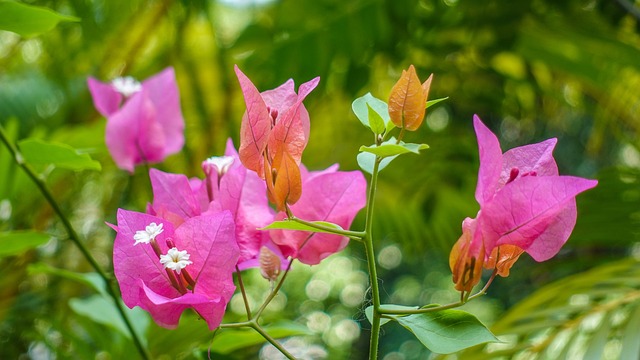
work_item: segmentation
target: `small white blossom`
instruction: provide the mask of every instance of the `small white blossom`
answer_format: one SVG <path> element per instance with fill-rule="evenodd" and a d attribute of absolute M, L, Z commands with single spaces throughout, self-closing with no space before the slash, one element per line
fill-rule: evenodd
<path fill-rule="evenodd" d="M 112 81 L 112 85 L 116 91 L 123 95 L 123 96 L 128 97 L 142 90 L 141 83 L 134 79 L 133 77 L 128 76 L 126 77 L 120 77 L 116 78 Z"/>
<path fill-rule="evenodd" d="M 136 234 L 134 235 L 135 245 L 139 243 L 143 243 L 148 244 L 152 240 L 154 240 L 157 236 L 163 232 L 163 223 L 157 224 L 153 221 L 143 230 L 136 231 Z"/>
<path fill-rule="evenodd" d="M 221 176 L 226 173 L 234 161 L 234 158 L 230 156 L 221 156 L 217 157 L 211 157 L 207 159 L 203 162 L 203 167 L 207 173 L 207 168 L 211 169 L 211 167 L 215 167 L 217 171 L 219 176 Z"/>
<path fill-rule="evenodd" d="M 180 251 L 175 247 L 169 249 L 166 255 L 161 255 L 160 260 L 161 264 L 166 268 L 173 270 L 180 274 L 180 270 L 193 263 L 189 261 L 190 255 L 186 250 Z"/>

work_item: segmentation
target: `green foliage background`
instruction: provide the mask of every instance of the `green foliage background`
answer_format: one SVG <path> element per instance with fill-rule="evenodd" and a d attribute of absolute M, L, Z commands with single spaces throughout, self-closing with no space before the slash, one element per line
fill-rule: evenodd
<path fill-rule="evenodd" d="M 368 92 L 384 100 L 403 69 L 414 63 L 422 80 L 434 72 L 430 98 L 450 97 L 428 111 L 426 125 L 405 140 L 428 143 L 431 149 L 394 161 L 380 177 L 376 230 L 384 302 L 413 305 L 456 300 L 447 264 L 449 249 L 459 236 L 462 219 L 478 211 L 473 195 L 478 164 L 477 148 L 471 124 L 472 114 L 478 114 L 499 136 L 504 149 L 553 137 L 560 138 L 555 153 L 561 173 L 600 179 L 599 187 L 578 197 L 579 221 L 569 243 L 557 257 L 540 265 L 523 255 L 509 278 L 496 280 L 486 297 L 464 306 L 494 328 L 505 344 L 490 345 L 459 356 L 545 358 L 580 355 L 608 358 L 639 355 L 634 340 L 640 337 L 640 279 L 637 268 L 640 257 L 640 64 L 639 5 L 623 0 L 536 0 L 527 2 L 435 0 L 404 0 L 160 1 L 55 0 L 29 2 L 81 20 L 61 23 L 43 35 L 26 37 L 0 30 L 0 121 L 15 140 L 31 137 L 72 145 L 100 162 L 103 171 L 74 172 L 62 169 L 42 169 L 52 190 L 100 263 L 109 269 L 113 234 L 103 221 L 114 222 L 117 207 L 142 210 L 151 196 L 143 169 L 130 176 L 115 167 L 104 146 L 104 119 L 94 110 L 86 84 L 88 75 L 105 81 L 124 74 L 143 79 L 168 66 L 175 66 L 187 128 L 185 150 L 159 166 L 162 170 L 200 176 L 200 160 L 221 153 L 228 136 L 237 141 L 244 104 L 232 68 L 237 63 L 260 89 L 270 89 L 293 77 L 297 84 L 319 75 L 322 83 L 305 102 L 312 119 L 311 139 L 303 160 L 310 169 L 322 169 L 338 161 L 343 169 L 356 169 L 356 149 L 372 140 L 351 111 L 352 100 Z M 0 358 L 124 358 L 136 353 L 110 317 L 95 315 L 106 312 L 85 278 L 76 275 L 90 270 L 66 236 L 55 215 L 4 149 L 0 149 L 0 231 L 35 229 L 52 235 L 46 244 L 27 252 L 0 254 Z M 279 336 L 301 333 L 305 341 L 325 347 L 331 359 L 365 358 L 368 326 L 361 301 L 368 288 L 360 244 L 351 244 L 347 251 L 314 268 L 298 266 L 266 318 L 268 322 L 283 316 L 311 329 L 302 331 L 291 323 L 281 326 Z M 205 358 L 212 336 L 199 321 L 187 321 L 175 332 L 156 327 L 143 312 L 132 313 L 144 329 L 150 351 L 156 358 Z M 422 359 L 428 354 L 410 334 L 394 324 L 386 326 L 381 342 L 381 359 Z M 256 358 L 261 345 L 253 340 L 229 348 L 226 354 L 214 353 L 223 345 L 213 345 L 214 358 Z M 258 302 L 269 287 L 256 275 L 249 291 Z M 229 320 L 242 315 L 230 305 Z M 554 341 L 561 332 L 569 341 Z M 547 285 L 558 279 L 567 286 Z M 241 337 L 229 336 L 226 345 Z"/>

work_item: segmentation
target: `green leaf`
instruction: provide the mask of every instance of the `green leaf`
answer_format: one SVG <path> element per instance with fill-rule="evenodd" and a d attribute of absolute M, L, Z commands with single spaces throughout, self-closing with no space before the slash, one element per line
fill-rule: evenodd
<path fill-rule="evenodd" d="M 474 315 L 460 310 L 443 310 L 436 312 L 410 315 L 406 316 L 394 316 L 393 319 L 413 333 L 420 342 L 426 347 L 433 352 L 443 354 L 450 354 L 482 343 L 499 341 Z"/>
<path fill-rule="evenodd" d="M 127 327 L 122 318 L 116 309 L 114 303 L 101 295 L 94 295 L 87 298 L 73 298 L 69 300 L 69 306 L 76 314 L 84 316 L 96 322 L 110 327 L 118 331 L 122 334 L 130 338 L 131 336 Z M 145 311 L 138 307 L 131 309 L 124 308 L 137 334 L 141 335 L 144 334 L 150 322 L 149 316 Z M 142 336 L 143 342 L 147 342 Z"/>
<path fill-rule="evenodd" d="M 324 230 L 318 229 L 308 225 L 304 224 L 291 220 L 284 220 L 280 221 L 275 221 L 268 225 L 262 228 L 257 229 L 260 230 L 271 230 L 275 229 L 296 230 L 307 231 L 311 232 L 332 233 L 331 231 Z M 314 221 L 310 223 L 338 230 L 345 230 L 340 226 L 330 222 L 320 221 Z"/>
<path fill-rule="evenodd" d="M 19 142 L 19 147 L 22 155 L 29 164 L 37 166 L 42 165 L 46 166 L 51 164 L 57 167 L 78 171 L 86 169 L 95 170 L 101 170 L 101 166 L 99 162 L 94 160 L 87 154 L 78 152 L 77 150 L 65 144 L 51 143 L 36 139 L 26 139 Z"/>
<path fill-rule="evenodd" d="M 371 129 L 377 134 L 382 133 L 374 131 L 373 127 L 378 125 L 372 125 L 369 116 L 369 108 L 373 109 L 375 113 L 380 116 L 386 127 L 390 122 L 392 125 L 388 112 L 388 106 L 386 102 L 376 98 L 369 93 L 368 93 L 363 96 L 353 101 L 352 106 L 353 111 L 362 124 Z"/>
<path fill-rule="evenodd" d="M 395 139 L 393 143 L 386 142 L 378 146 L 373 145 L 371 146 L 361 146 L 359 151 L 371 153 L 376 155 L 382 158 L 399 155 L 411 152 L 412 153 L 419 154 L 420 150 L 428 149 L 430 147 L 425 144 L 420 144 L 408 143 L 400 142 L 399 144 L 395 144 Z"/>
<path fill-rule="evenodd" d="M 30 264 L 27 269 L 28 274 L 48 274 L 58 276 L 75 281 L 93 289 L 97 292 L 105 296 L 108 296 L 104 280 L 96 273 L 80 273 L 63 269 L 56 268 L 43 263 L 36 263 L 34 264 Z"/>
<path fill-rule="evenodd" d="M 376 134 L 380 134 L 384 133 L 386 129 L 384 120 L 382 118 L 367 102 L 368 114 L 369 124 L 372 131 Z"/>
<path fill-rule="evenodd" d="M 227 354 L 239 350 L 264 343 L 265 339 L 258 333 L 251 329 L 223 329 L 215 337 L 211 345 L 211 349 L 217 353 L 222 354 Z M 298 335 L 311 335 L 310 331 L 306 326 L 293 322 L 282 321 L 263 328 L 273 337 L 276 338 L 281 338 Z"/>
<path fill-rule="evenodd" d="M 381 304 L 380 307 L 383 310 L 414 310 L 418 308 L 417 306 L 407 306 L 391 304 Z M 373 306 L 370 306 L 365 309 L 365 315 L 371 324 L 373 321 Z M 380 319 L 380 326 L 385 324 L 392 320 L 392 319 L 384 317 Z"/>
<path fill-rule="evenodd" d="M 28 5 L 14 1 L 6 0 L 0 0 L 0 30 L 4 30 L 14 32 L 22 36 L 27 37 L 38 35 L 51 30 L 60 22 L 66 21 L 75 22 L 81 20 L 78 18 L 59 14 L 47 8 Z"/>
<path fill-rule="evenodd" d="M 47 234 L 34 231 L 14 231 L 12 232 L 0 233 L 0 257 L 17 255 L 28 250 L 44 244 L 50 240 L 51 236 Z"/>
<path fill-rule="evenodd" d="M 370 174 L 372 174 L 374 165 L 377 156 L 372 153 L 368 152 L 360 152 L 357 156 L 357 162 L 361 169 Z M 393 160 L 398 156 L 392 156 L 384 158 L 380 163 L 379 167 L 379 171 L 381 171 Z"/>
<path fill-rule="evenodd" d="M 426 108 L 428 108 L 438 103 L 448 99 L 450 97 L 443 97 L 445 98 L 441 98 L 427 101 L 426 104 Z"/>

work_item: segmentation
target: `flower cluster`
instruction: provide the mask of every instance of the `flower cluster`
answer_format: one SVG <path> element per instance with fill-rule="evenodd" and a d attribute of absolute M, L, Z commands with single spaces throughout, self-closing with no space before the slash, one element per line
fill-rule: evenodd
<path fill-rule="evenodd" d="M 265 279 L 275 280 L 283 269 L 288 269 L 293 258 L 305 264 L 317 264 L 326 257 L 343 249 L 349 238 L 338 235 L 300 231 L 259 230 L 271 223 L 288 217 L 284 207 L 301 218 L 312 221 L 329 221 L 348 229 L 356 215 L 366 204 L 366 181 L 359 171 L 343 172 L 335 165 L 321 171 L 309 171 L 299 162 L 309 135 L 309 115 L 301 102 L 318 83 L 317 78 L 301 86 L 300 95 L 294 92 L 292 79 L 275 89 L 260 93 L 245 75 L 235 68 L 248 106 L 244 116 L 240 154 L 229 139 L 224 156 L 208 158 L 202 164 L 204 178 L 189 178 L 185 175 L 167 173 L 152 168 L 149 172 L 154 197 L 144 213 L 118 210 L 114 251 L 114 271 L 121 288 L 124 302 L 129 307 L 139 306 L 149 312 L 158 324 L 167 327 L 176 327 L 182 312 L 190 307 L 203 318 L 212 330 L 219 326 L 228 303 L 235 290 L 233 272 L 259 267 Z M 127 78 L 109 85 L 111 90 L 118 89 L 120 96 L 129 96 L 124 107 L 149 85 L 147 81 L 140 85 Z M 142 158 L 146 160 L 154 157 L 140 156 L 145 133 L 131 135 L 135 146 L 123 147 L 132 152 L 125 162 L 132 167 Z M 89 79 L 97 107 L 106 114 L 114 114 L 116 101 L 110 102 L 96 95 L 104 85 Z M 269 206 L 269 198 L 277 207 L 277 212 Z"/>

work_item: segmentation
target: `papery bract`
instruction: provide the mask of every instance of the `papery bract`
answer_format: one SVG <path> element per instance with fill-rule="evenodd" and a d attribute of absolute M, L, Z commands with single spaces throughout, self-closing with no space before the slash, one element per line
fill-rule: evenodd
<path fill-rule="evenodd" d="M 108 84 L 102 83 L 93 78 L 88 78 L 88 85 L 97 110 L 108 119 L 105 132 L 105 142 L 110 153 L 117 166 L 132 173 L 135 166 L 144 163 L 155 163 L 163 161 L 167 156 L 179 152 L 184 144 L 184 122 L 180 108 L 179 95 L 174 72 L 172 68 L 168 68 L 141 83 L 139 91 L 134 88 L 131 92 L 127 92 L 112 83 Z"/>
<path fill-rule="evenodd" d="M 318 84 L 320 78 L 315 78 L 301 85 L 299 89 L 299 95 L 295 93 L 293 80 L 289 80 L 278 88 L 260 93 L 247 76 L 236 66 L 235 70 L 243 93 L 247 110 L 243 117 L 240 131 L 241 141 L 239 151 L 239 158 L 247 169 L 257 172 L 260 177 L 264 179 L 265 155 L 268 162 L 272 161 L 280 149 L 289 154 L 296 164 L 300 164 L 302 153 L 309 139 L 310 123 L 308 113 L 302 102 L 306 97 Z"/>
<path fill-rule="evenodd" d="M 366 181 L 360 171 L 343 172 L 337 170 L 337 164 L 323 171 L 308 172 L 302 167 L 302 184 L 303 192 L 298 202 L 291 206 L 291 210 L 297 217 L 311 221 L 328 221 L 339 225 L 345 229 L 349 228 L 355 216 L 366 204 Z M 345 248 L 348 243 L 348 237 L 324 233 L 311 233 L 303 231 L 271 230 L 273 241 L 281 247 L 285 256 L 296 258 L 303 263 L 311 265 L 317 264 L 324 258 Z M 279 213 L 276 219 L 284 219 L 287 214 Z"/>
<path fill-rule="evenodd" d="M 510 269 L 522 252 L 526 252 L 537 261 L 545 261 L 557 254 L 560 249 L 568 239 L 575 225 L 577 215 L 575 197 L 580 193 L 596 186 L 598 181 L 568 176 L 559 176 L 556 164 L 552 154 L 557 139 L 551 139 L 538 143 L 515 148 L 503 154 L 497 138 L 481 121 L 478 117 L 474 115 L 474 126 L 477 134 L 480 157 L 480 166 L 475 197 L 481 207 L 475 219 L 467 219 L 463 228 L 463 235 L 452 251 L 450 258 L 450 263 L 458 291 L 463 286 L 455 280 L 463 278 L 462 273 L 481 260 L 486 268 L 495 268 L 499 275 L 507 277 Z M 480 281 L 478 272 L 464 284 L 464 291 L 470 291 L 469 284 L 475 285 Z M 464 252 L 459 250 L 469 248 Z"/>
<path fill-rule="evenodd" d="M 207 323 L 210 329 L 216 329 L 222 320 L 227 304 L 235 290 L 232 274 L 235 268 L 239 254 L 239 250 L 235 240 L 234 224 L 231 214 L 227 211 L 188 218 L 179 227 L 174 227 L 172 223 L 164 219 L 150 215 L 119 209 L 117 216 L 117 234 L 114 245 L 113 257 L 114 271 L 121 289 L 123 301 L 129 307 L 139 306 L 150 313 L 156 323 L 164 327 L 173 328 L 177 326 L 181 313 L 187 308 L 193 308 Z M 179 249 L 182 256 L 188 253 L 187 260 L 182 260 L 182 273 L 189 273 L 195 284 L 192 288 L 182 292 L 172 284 L 172 277 L 180 277 L 179 271 L 164 268 L 152 244 L 135 244 L 134 235 L 151 223 L 162 224 L 164 230 L 154 238 L 159 252 L 163 254 L 171 254 L 169 243 Z"/>
<path fill-rule="evenodd" d="M 413 65 L 410 65 L 409 70 L 403 70 L 400 78 L 391 90 L 388 105 L 388 109 L 391 120 L 397 127 L 412 131 L 417 130 L 422 123 L 426 112 L 426 104 L 433 74 L 423 83 L 421 84 Z"/>

